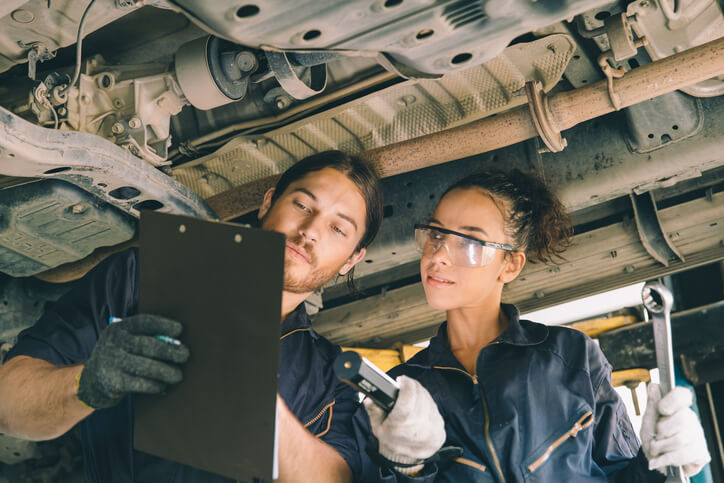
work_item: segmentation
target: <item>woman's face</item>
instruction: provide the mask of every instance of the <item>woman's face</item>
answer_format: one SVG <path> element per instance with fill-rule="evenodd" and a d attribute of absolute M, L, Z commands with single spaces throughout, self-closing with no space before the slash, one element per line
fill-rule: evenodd
<path fill-rule="evenodd" d="M 447 250 L 442 246 L 432 253 L 423 253 L 421 261 L 421 274 L 422 282 L 429 305 L 438 309 L 447 310 L 469 307 L 478 307 L 493 303 L 497 305 L 503 284 L 515 279 L 525 261 L 524 254 L 517 252 L 507 258 L 503 250 L 497 250 L 490 264 L 480 267 L 466 267 L 453 265 Z M 449 192 L 439 203 L 429 224 L 462 233 L 481 240 L 505 244 L 513 244 L 505 235 L 504 217 L 501 203 L 494 201 L 486 191 L 476 188 L 461 188 Z"/>

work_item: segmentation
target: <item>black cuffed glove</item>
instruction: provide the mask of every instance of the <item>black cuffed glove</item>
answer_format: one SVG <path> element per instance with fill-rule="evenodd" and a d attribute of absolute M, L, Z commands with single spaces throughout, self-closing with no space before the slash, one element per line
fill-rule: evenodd
<path fill-rule="evenodd" d="M 78 399 L 90 407 L 96 409 L 108 408 L 115 405 L 129 392 L 154 394 L 164 392 L 166 385 L 179 383 L 182 379 L 182 372 L 178 365 L 185 363 L 189 356 L 188 348 L 183 345 L 174 345 L 154 337 L 158 334 L 176 338 L 182 331 L 182 326 L 179 322 L 158 316 L 146 314 L 138 314 L 109 325 L 103 332 L 79 376 L 77 394 Z"/>

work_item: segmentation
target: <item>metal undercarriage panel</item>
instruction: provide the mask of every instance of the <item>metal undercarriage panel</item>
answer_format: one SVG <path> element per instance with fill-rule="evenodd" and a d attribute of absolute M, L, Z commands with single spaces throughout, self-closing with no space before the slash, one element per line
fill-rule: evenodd
<path fill-rule="evenodd" d="M 203 2 L 188 0 L 175 0 L 170 2 L 193 17 L 202 18 L 213 32 L 244 45 L 293 50 L 312 50 L 331 49 L 372 56 L 382 51 L 396 65 L 401 64 L 412 71 L 412 76 L 440 75 L 485 62 L 498 55 L 516 37 L 604 4 L 606 0 L 567 0 L 555 2 L 532 2 L 524 0 L 428 0 L 325 1 L 311 0 L 291 3 L 284 0 L 273 0 L 257 4 L 251 2 L 240 5 L 238 1 L 226 0 Z"/>
<path fill-rule="evenodd" d="M 407 81 L 292 124 L 258 135 L 240 135 L 214 153 L 179 166 L 172 171 L 175 178 L 207 198 L 233 187 L 281 172 L 305 156 L 328 149 L 338 149 L 348 152 L 359 152 L 403 141 L 460 125 L 524 104 L 527 100 L 523 88 L 526 81 L 540 81 L 545 91 L 552 89 L 561 78 L 575 51 L 575 46 L 570 36 L 563 34 L 553 34 L 532 42 L 517 44 L 506 49 L 503 54 L 482 65 L 450 74 L 436 80 Z"/>

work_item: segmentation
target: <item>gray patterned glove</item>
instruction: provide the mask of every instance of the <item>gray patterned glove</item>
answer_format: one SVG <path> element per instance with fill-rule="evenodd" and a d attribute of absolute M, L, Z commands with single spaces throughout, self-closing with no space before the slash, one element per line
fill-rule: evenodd
<path fill-rule="evenodd" d="M 162 393 L 167 385 L 179 383 L 182 379 L 182 372 L 178 365 L 186 362 L 189 356 L 188 348 L 182 344 L 176 345 L 165 342 L 155 336 L 160 335 L 176 337 L 182 332 L 182 326 L 179 322 L 158 316 L 146 314 L 138 314 L 109 325 L 103 332 L 79 376 L 77 392 L 78 399 L 95 410 L 115 406 L 128 392 L 143 393 Z"/>

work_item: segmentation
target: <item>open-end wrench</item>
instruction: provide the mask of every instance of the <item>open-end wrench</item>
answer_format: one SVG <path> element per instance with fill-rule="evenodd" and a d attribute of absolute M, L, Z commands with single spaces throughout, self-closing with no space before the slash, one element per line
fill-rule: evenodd
<path fill-rule="evenodd" d="M 652 317 L 656 359 L 659 371 L 660 385 L 662 396 L 668 394 L 675 386 L 675 381 L 670 316 L 671 308 L 673 304 L 673 297 L 669 289 L 659 282 L 647 282 L 644 286 L 642 292 L 642 298 L 644 305 Z M 666 482 L 681 482 L 686 483 L 690 480 L 685 476 L 681 467 L 667 467 L 667 477 Z"/>

